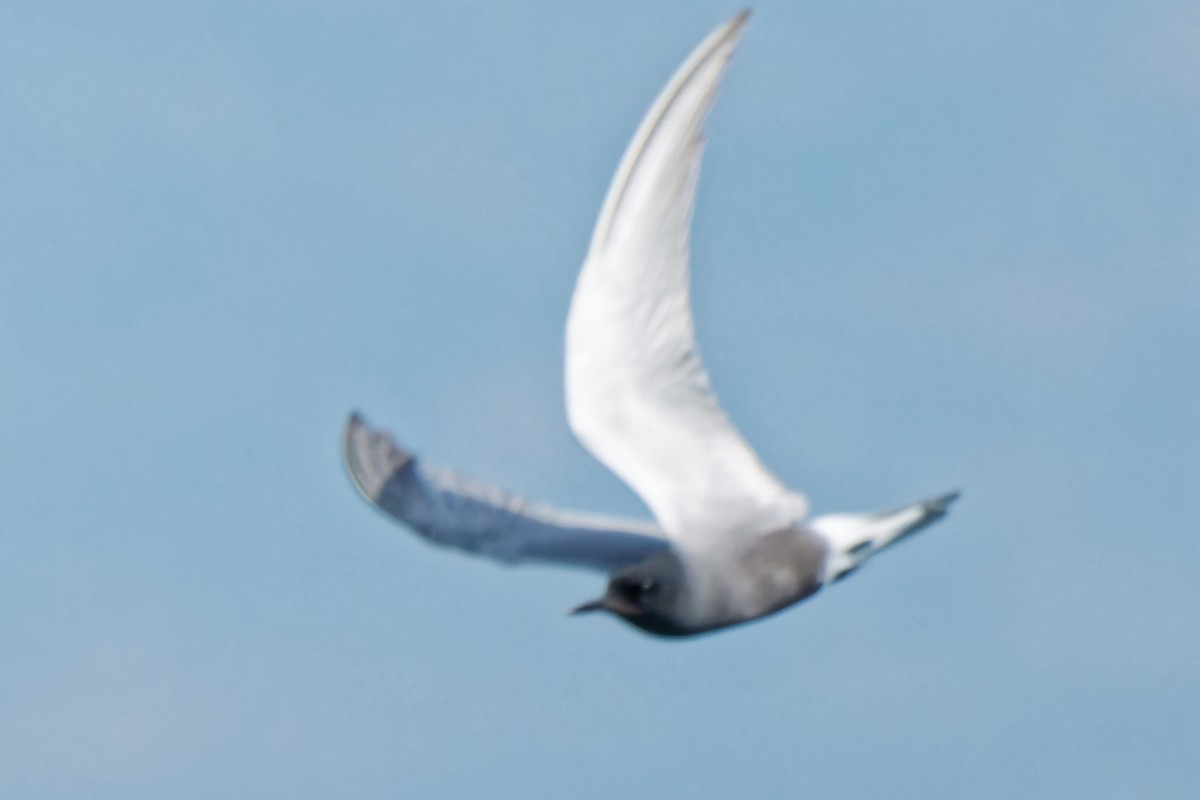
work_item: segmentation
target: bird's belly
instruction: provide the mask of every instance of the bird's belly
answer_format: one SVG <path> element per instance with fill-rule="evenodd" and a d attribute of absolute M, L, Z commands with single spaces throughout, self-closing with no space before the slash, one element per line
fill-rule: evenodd
<path fill-rule="evenodd" d="M 734 553 L 726 553 L 720 558 L 711 560 L 712 570 L 708 578 L 698 581 L 707 597 L 703 598 L 706 615 L 710 620 L 721 618 L 731 624 L 757 618 L 780 610 L 812 595 L 821 588 L 828 551 L 825 541 L 803 529 L 795 528 L 771 533 L 748 541 Z"/>

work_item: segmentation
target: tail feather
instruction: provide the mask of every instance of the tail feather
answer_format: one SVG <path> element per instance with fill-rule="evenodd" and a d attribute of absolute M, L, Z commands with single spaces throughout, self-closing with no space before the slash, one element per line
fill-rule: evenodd
<path fill-rule="evenodd" d="M 951 504 L 961 495 L 955 491 L 937 497 L 885 512 L 865 514 L 833 514 L 820 517 L 809 523 L 809 527 L 828 541 L 832 551 L 826 570 L 826 582 L 832 582 L 847 576 L 869 558 L 883 549 L 913 534 L 945 516 Z"/>

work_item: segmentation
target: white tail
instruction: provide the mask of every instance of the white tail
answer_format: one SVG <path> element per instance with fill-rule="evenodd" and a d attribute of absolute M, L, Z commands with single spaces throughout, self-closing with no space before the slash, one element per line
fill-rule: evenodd
<path fill-rule="evenodd" d="M 945 516 L 949 506 L 960 496 L 957 491 L 886 512 L 866 514 L 830 514 L 812 520 L 807 526 L 830 543 L 832 552 L 826 566 L 825 583 L 831 583 L 848 575 L 874 554 Z"/>

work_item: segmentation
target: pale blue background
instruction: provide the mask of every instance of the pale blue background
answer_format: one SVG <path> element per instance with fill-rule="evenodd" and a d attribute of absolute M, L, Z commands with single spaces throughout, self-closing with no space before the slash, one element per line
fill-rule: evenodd
<path fill-rule="evenodd" d="M 1062 798 L 1195 798 L 1200 762 L 1200 8 L 1194 1 L 761 2 L 715 111 L 696 222 L 695 305 L 704 349 L 723 401 L 768 464 L 824 511 L 883 508 L 960 486 L 966 494 L 950 519 L 812 602 L 769 621 L 687 643 L 661 643 L 605 618 L 569 619 L 564 610 L 599 591 L 598 575 L 507 569 L 430 549 L 371 511 L 353 492 L 339 464 L 340 425 L 352 407 L 393 428 L 421 455 L 549 501 L 599 511 L 643 513 L 637 499 L 571 440 L 561 410 L 561 332 L 572 283 L 608 179 L 641 113 L 688 49 L 737 7 L 727 2 L 58 2 L 8 0 L 0 9 L 0 790 L 4 798 Z"/>

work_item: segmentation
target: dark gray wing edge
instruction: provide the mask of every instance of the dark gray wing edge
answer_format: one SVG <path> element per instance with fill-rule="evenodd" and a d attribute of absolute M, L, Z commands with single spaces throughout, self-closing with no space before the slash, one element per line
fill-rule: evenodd
<path fill-rule="evenodd" d="M 344 454 L 348 472 L 362 495 L 373 505 L 435 545 L 454 548 L 508 564 L 536 562 L 610 572 L 639 562 L 669 546 L 661 531 L 652 523 L 566 512 L 533 503 L 503 489 L 470 479 L 455 472 L 425 465 L 396 443 L 388 432 L 371 428 L 357 412 L 349 416 L 344 435 Z"/>

